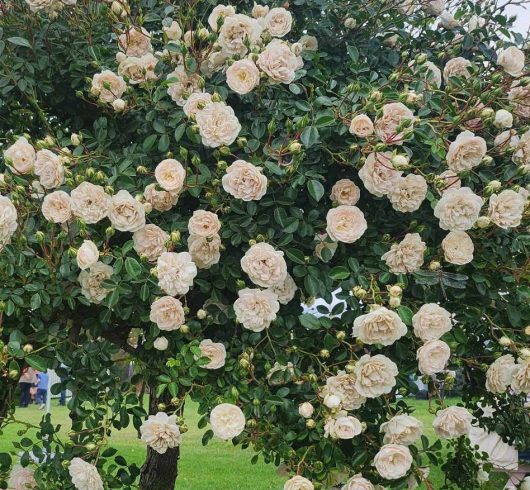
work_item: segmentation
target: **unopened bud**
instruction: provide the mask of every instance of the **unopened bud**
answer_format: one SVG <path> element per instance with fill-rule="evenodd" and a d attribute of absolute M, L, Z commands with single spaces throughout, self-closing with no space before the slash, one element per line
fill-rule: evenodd
<path fill-rule="evenodd" d="M 188 325 L 184 324 L 183 324 L 179 327 L 179 331 L 183 334 L 185 334 L 189 333 L 190 330 Z"/>
<path fill-rule="evenodd" d="M 441 267 L 441 265 L 439 261 L 431 261 L 429 265 L 429 269 L 432 271 L 436 271 L 440 269 Z"/>
<path fill-rule="evenodd" d="M 27 354 L 32 352 L 33 350 L 33 346 L 30 344 L 25 344 L 23 347 L 23 351 Z"/>
<path fill-rule="evenodd" d="M 388 303 L 391 308 L 398 308 L 401 304 L 401 298 L 397 296 L 391 296 L 389 299 Z"/>
<path fill-rule="evenodd" d="M 389 291 L 390 296 L 399 297 L 401 296 L 403 291 L 401 287 L 397 285 L 393 285 L 388 288 L 388 293 Z"/>
<path fill-rule="evenodd" d="M 513 342 L 510 338 L 506 336 L 502 336 L 498 341 L 500 345 L 506 347 L 511 346 Z"/>
<path fill-rule="evenodd" d="M 366 297 L 367 293 L 367 291 L 363 288 L 359 286 L 355 286 L 353 289 L 353 293 L 355 297 L 359 299 L 363 299 Z"/>
<path fill-rule="evenodd" d="M 76 133 L 72 133 L 70 139 L 71 143 L 75 146 L 79 146 L 81 144 L 82 140 L 82 136 Z"/>
<path fill-rule="evenodd" d="M 319 353 L 320 357 L 324 358 L 325 359 L 330 357 L 330 353 L 329 350 L 325 349 L 321 349 Z"/>
<path fill-rule="evenodd" d="M 171 232 L 170 237 L 171 241 L 173 244 L 177 244 L 180 242 L 181 238 L 181 234 L 179 230 L 175 230 Z"/>
<path fill-rule="evenodd" d="M 315 423 L 314 419 L 307 419 L 305 424 L 308 429 L 311 429 L 315 427 L 316 423 Z"/>
<path fill-rule="evenodd" d="M 491 223 L 491 218 L 487 216 L 482 216 L 480 217 L 479 217 L 476 223 L 477 227 L 480 228 L 487 228 Z"/>
<path fill-rule="evenodd" d="M 207 312 L 203 309 L 199 309 L 197 312 L 197 318 L 201 320 L 206 318 L 207 314 Z"/>

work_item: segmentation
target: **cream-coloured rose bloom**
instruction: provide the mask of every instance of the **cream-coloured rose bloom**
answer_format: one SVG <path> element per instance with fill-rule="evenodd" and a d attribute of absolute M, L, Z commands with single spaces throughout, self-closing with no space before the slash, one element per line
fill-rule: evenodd
<path fill-rule="evenodd" d="M 265 17 L 264 22 L 264 28 L 269 32 L 271 36 L 276 37 L 283 37 L 291 31 L 293 19 L 291 13 L 287 9 L 280 7 L 270 9 L 270 10 Z"/>
<path fill-rule="evenodd" d="M 471 131 L 464 131 L 459 134 L 455 140 L 450 145 L 446 157 L 449 168 L 456 173 L 471 169 L 479 165 L 486 154 L 487 150 L 486 142 L 483 138 L 476 136 Z"/>
<path fill-rule="evenodd" d="M 452 326 L 451 314 L 445 309 L 434 303 L 429 303 L 423 305 L 412 318 L 412 322 L 415 335 L 425 342 L 432 340 L 436 340 L 451 330 Z"/>
<path fill-rule="evenodd" d="M 224 440 L 229 440 L 240 435 L 244 430 L 246 422 L 245 417 L 241 409 L 236 405 L 225 403 L 216 406 L 210 413 L 210 422 L 214 435 Z"/>
<path fill-rule="evenodd" d="M 495 360 L 489 367 L 486 373 L 486 381 L 485 386 L 488 391 L 495 394 L 505 393 L 512 381 L 512 375 L 516 367 L 514 358 L 511 354 L 506 354 Z"/>
<path fill-rule="evenodd" d="M 99 97 L 100 100 L 107 103 L 112 103 L 118 99 L 120 99 L 127 87 L 123 77 L 117 75 L 109 70 L 105 70 L 100 73 L 95 74 L 92 80 L 91 93 Z"/>
<path fill-rule="evenodd" d="M 186 171 L 180 162 L 174 159 L 165 159 L 158 164 L 155 169 L 155 179 L 162 189 L 174 193 L 180 193 L 184 187 L 186 176 Z"/>
<path fill-rule="evenodd" d="M 43 188 L 48 189 L 52 189 L 58 187 L 64 183 L 64 166 L 60 157 L 47 149 L 37 151 L 34 167 L 34 173 L 39 177 L 39 181 Z"/>
<path fill-rule="evenodd" d="M 500 50 L 497 55 L 497 63 L 502 66 L 507 73 L 512 76 L 517 77 L 522 75 L 525 64 L 525 56 L 523 51 L 514 46 L 510 46 L 510 47 Z"/>
<path fill-rule="evenodd" d="M 318 49 L 318 41 L 316 37 L 315 36 L 307 35 L 302 35 L 298 42 L 302 47 L 302 51 L 304 52 L 313 51 L 317 51 Z"/>
<path fill-rule="evenodd" d="M 424 177 L 420 175 L 408 174 L 407 176 L 396 179 L 395 186 L 389 191 L 387 195 L 394 209 L 401 212 L 412 212 L 419 209 L 426 196 L 428 188 L 427 183 Z"/>
<path fill-rule="evenodd" d="M 167 350 L 168 346 L 169 346 L 169 342 L 167 338 L 163 336 L 158 336 L 153 342 L 153 346 L 156 350 L 163 351 Z"/>
<path fill-rule="evenodd" d="M 224 52 L 229 55 L 238 55 L 242 56 L 246 54 L 248 50 L 247 45 L 254 46 L 259 41 L 263 28 L 257 20 L 242 14 L 236 14 L 225 18 L 222 26 L 219 31 L 218 42 Z"/>
<path fill-rule="evenodd" d="M 173 40 L 174 41 L 179 40 L 182 36 L 182 30 L 178 22 L 173 20 L 169 26 L 163 26 L 163 30 L 169 40 Z"/>
<path fill-rule="evenodd" d="M 252 282 L 259 286 L 267 288 L 283 283 L 287 276 L 287 267 L 283 252 L 275 250 L 270 244 L 263 242 L 252 245 L 241 259 L 241 268 L 249 277 Z"/>
<path fill-rule="evenodd" d="M 185 295 L 193 284 L 193 280 L 197 274 L 197 268 L 195 264 L 192 260 L 190 254 L 186 252 L 177 253 L 171 252 L 164 252 L 157 258 L 157 271 L 159 287 L 170 296 Z"/>
<path fill-rule="evenodd" d="M 442 248 L 444 252 L 444 257 L 447 262 L 457 265 L 465 265 L 473 260 L 474 245 L 472 240 L 468 234 L 463 231 L 450 231 L 442 241 Z"/>
<path fill-rule="evenodd" d="M 219 4 L 214 7 L 211 12 L 208 18 L 208 23 L 213 32 L 217 32 L 221 21 L 223 19 L 230 16 L 235 15 L 236 11 L 234 7 L 230 5 Z"/>
<path fill-rule="evenodd" d="M 443 71 L 443 75 L 445 83 L 449 85 L 451 77 L 462 77 L 466 79 L 471 76 L 469 69 L 471 65 L 470 61 L 462 57 L 456 57 L 448 61 L 445 66 Z"/>
<path fill-rule="evenodd" d="M 504 109 L 499 109 L 501 110 L 496 111 L 494 120 L 493 122 L 494 126 L 500 129 L 511 128 L 513 125 L 513 115 L 508 111 Z"/>
<path fill-rule="evenodd" d="M 70 195 L 71 199 L 70 203 L 73 215 L 82 219 L 89 224 L 93 224 L 98 222 L 107 216 L 110 209 L 111 199 L 109 195 L 105 193 L 103 187 L 86 182 L 82 182 L 79 186 L 72 190 Z"/>
<path fill-rule="evenodd" d="M 99 259 L 99 251 L 96 245 L 93 241 L 89 240 L 84 240 L 83 243 L 78 250 L 76 256 L 76 261 L 78 265 L 81 270 L 85 270 L 91 267 L 97 263 Z"/>
<path fill-rule="evenodd" d="M 511 386 L 515 393 L 521 393 L 530 394 L 530 357 L 525 359 L 519 359 L 512 372 L 512 377 Z"/>
<path fill-rule="evenodd" d="M 294 280 L 288 272 L 283 282 L 277 284 L 269 288 L 270 291 L 277 295 L 278 299 L 280 303 L 285 305 L 289 303 L 294 297 L 298 288 Z"/>
<path fill-rule="evenodd" d="M 196 120 L 202 140 L 203 145 L 207 147 L 214 148 L 224 145 L 229 146 L 235 141 L 241 130 L 241 126 L 232 108 L 221 102 L 212 102 L 202 110 L 196 114 Z"/>
<path fill-rule="evenodd" d="M 391 152 L 380 152 L 378 153 L 370 153 L 367 158 L 362 168 L 360 169 L 358 174 L 366 189 L 372 194 L 378 197 L 382 197 L 392 190 L 402 174 L 402 172 L 394 169 L 391 162 L 393 155 Z"/>
<path fill-rule="evenodd" d="M 293 53 L 288 45 L 278 39 L 273 39 L 259 55 L 257 60 L 257 64 L 260 69 L 270 77 L 274 82 L 288 84 L 294 80 L 296 70 L 300 69 L 303 65 L 301 58 Z"/>
<path fill-rule="evenodd" d="M 451 188 L 445 191 L 436 205 L 434 209 L 434 216 L 438 218 L 440 227 L 445 230 L 456 231 L 464 231 L 469 229 L 474 225 L 478 218 L 483 204 L 482 198 L 474 193 L 469 187 L 463 187 L 459 189 Z"/>
<path fill-rule="evenodd" d="M 443 371 L 449 359 L 451 354 L 449 346 L 444 342 L 440 340 L 429 340 L 417 350 L 418 369 L 422 375 L 432 375 Z"/>
<path fill-rule="evenodd" d="M 522 86 L 516 82 L 514 82 L 508 94 L 508 98 L 512 104 L 514 113 L 523 119 L 530 119 L 530 85 Z"/>
<path fill-rule="evenodd" d="M 279 303 L 275 294 L 268 290 L 262 290 L 245 288 L 238 292 L 239 297 L 233 305 L 237 320 L 247 329 L 256 332 L 260 332 L 269 327 L 272 321 L 274 321 L 279 310 Z"/>
<path fill-rule="evenodd" d="M 506 141 L 510 142 L 510 147 L 514 147 L 514 152 L 512 158 L 514 162 L 520 165 L 530 165 L 530 130 L 527 130 L 521 137 L 515 136 L 510 132 L 506 131 Z"/>
<path fill-rule="evenodd" d="M 220 253 L 221 239 L 217 234 L 206 237 L 191 234 L 188 239 L 188 249 L 193 261 L 199 269 L 207 269 L 219 262 L 220 258 Z"/>
<path fill-rule="evenodd" d="M 299 475 L 297 475 L 287 481 L 284 485 L 283 490 L 314 490 L 314 486 L 311 481 Z"/>
<path fill-rule="evenodd" d="M 227 83 L 231 90 L 241 95 L 251 92 L 255 87 L 259 85 L 260 77 L 259 70 L 251 59 L 246 58 L 234 62 L 226 71 L 226 77 Z"/>
<path fill-rule="evenodd" d="M 438 411 L 435 419 L 432 424 L 436 435 L 444 439 L 452 439 L 469 434 L 471 428 L 472 414 L 465 408 L 457 406 L 452 406 L 445 409 Z"/>
<path fill-rule="evenodd" d="M 370 117 L 365 114 L 358 114 L 352 118 L 349 128 L 349 132 L 354 135 L 362 138 L 366 138 L 374 133 L 374 125 Z"/>
<path fill-rule="evenodd" d="M 185 314 L 181 301 L 171 296 L 163 296 L 158 298 L 151 304 L 150 313 L 150 321 L 156 324 L 161 331 L 173 331 L 178 329 L 181 325 L 185 323 Z"/>
<path fill-rule="evenodd" d="M 269 11 L 269 6 L 257 4 L 255 2 L 251 12 L 252 16 L 257 19 L 260 18 L 265 17 Z"/>
<path fill-rule="evenodd" d="M 367 223 L 363 213 L 360 209 L 355 206 L 341 205 L 329 210 L 326 217 L 327 224 L 326 231 L 331 240 L 347 243 L 353 243 L 363 236 L 367 228 Z"/>
<path fill-rule="evenodd" d="M 377 136 L 384 142 L 388 144 L 402 144 L 406 133 L 412 129 L 415 119 L 414 113 L 410 109 L 400 102 L 394 102 L 383 105 L 383 115 L 375 121 L 375 131 Z M 402 125 L 405 121 L 409 121 L 409 125 L 404 129 L 398 131 L 398 127 Z"/>
<path fill-rule="evenodd" d="M 176 421 L 176 415 L 169 416 L 163 412 L 159 412 L 155 415 L 150 415 L 146 421 L 140 427 L 140 439 L 155 451 L 160 454 L 164 454 L 170 448 L 178 447 L 181 443 L 181 433 Z"/>
<path fill-rule="evenodd" d="M 72 216 L 70 201 L 70 197 L 65 191 L 55 191 L 46 195 L 43 200 L 41 209 L 44 217 L 49 221 L 56 223 L 66 223 Z"/>
<path fill-rule="evenodd" d="M 351 477 L 346 483 L 346 484 L 341 487 L 341 490 L 375 490 L 374 485 L 368 480 L 364 478 L 360 473 Z"/>
<path fill-rule="evenodd" d="M 158 211 L 168 211 L 177 203 L 179 196 L 178 192 L 173 191 L 171 192 L 164 190 L 157 190 L 157 184 L 149 184 L 144 191 L 144 196 L 146 203 L 150 204 L 152 208 Z"/>
<path fill-rule="evenodd" d="M 325 437 L 330 437 L 334 439 L 352 439 L 362 432 L 362 426 L 360 422 L 356 417 L 348 416 L 346 411 L 340 411 L 335 417 L 329 418 L 326 422 L 324 429 L 325 429 Z"/>
<path fill-rule="evenodd" d="M 133 56 L 127 57 L 120 62 L 118 66 L 118 76 L 126 77 L 131 85 L 135 85 L 141 83 L 151 80 L 155 80 L 159 77 L 155 72 L 155 70 L 158 60 L 152 53 L 147 53 L 140 57 L 135 57 Z"/>
<path fill-rule="evenodd" d="M 184 113 L 189 117 L 194 117 L 200 111 L 205 107 L 212 102 L 212 95 L 206 92 L 193 92 L 188 98 L 184 104 L 183 109 Z"/>
<path fill-rule="evenodd" d="M 392 245 L 390 250 L 381 257 L 386 263 L 392 273 L 409 273 L 420 269 L 424 262 L 424 253 L 426 249 L 426 244 L 422 240 L 418 233 L 408 233 L 400 243 L 396 243 Z"/>
<path fill-rule="evenodd" d="M 412 464 L 413 458 L 407 446 L 396 444 L 384 444 L 374 458 L 374 465 L 380 476 L 388 480 L 393 480 L 398 479 L 406 475 Z"/>
<path fill-rule="evenodd" d="M 425 0 L 422 5 L 423 10 L 428 14 L 436 16 L 440 15 L 445 10 L 446 6 L 446 0 Z"/>
<path fill-rule="evenodd" d="M 416 440 L 420 438 L 423 432 L 423 423 L 414 417 L 406 414 L 401 414 L 393 417 L 388 421 L 380 425 L 380 432 L 385 434 L 383 440 L 384 444 L 399 444 L 407 446 L 415 443 Z"/>
<path fill-rule="evenodd" d="M 380 307 L 364 315 L 358 316 L 354 321 L 352 335 L 356 337 L 366 344 L 381 344 L 386 346 L 392 344 L 407 333 L 407 328 L 397 313 L 384 307 Z"/>
<path fill-rule="evenodd" d="M 8 484 L 8 488 L 11 490 L 25 490 L 36 489 L 38 488 L 37 483 L 34 477 L 34 471 L 30 468 L 17 465 L 13 467 L 11 472 L 10 477 Z"/>
<path fill-rule="evenodd" d="M 199 347 L 201 351 L 201 355 L 210 359 L 210 361 L 208 364 L 201 366 L 203 368 L 213 370 L 221 368 L 225 365 L 226 355 L 226 351 L 225 346 L 221 343 L 215 343 L 210 339 L 205 339 L 200 342 Z"/>
<path fill-rule="evenodd" d="M 135 27 L 131 27 L 126 31 L 120 35 L 119 34 L 118 41 L 119 49 L 128 56 L 140 57 L 147 53 L 152 51 L 151 40 L 151 34 L 144 28 L 139 29 Z"/>
<path fill-rule="evenodd" d="M 222 185 L 224 190 L 234 197 L 244 201 L 259 200 L 266 194 L 268 179 L 262 173 L 262 169 L 250 163 L 243 160 L 237 160 L 226 169 L 226 173 L 222 178 Z"/>
<path fill-rule="evenodd" d="M 521 223 L 526 201 L 525 197 L 521 194 L 510 189 L 506 189 L 498 194 L 492 194 L 489 199 L 488 215 L 493 223 L 494 223 L 501 228 L 507 229 L 519 226 Z"/>
<path fill-rule="evenodd" d="M 31 12 L 37 12 L 41 10 L 45 10 L 49 11 L 54 16 L 54 10 L 61 7 L 57 4 L 56 0 L 25 0 L 27 5 L 29 6 Z"/>
<path fill-rule="evenodd" d="M 127 104 L 123 99 L 119 98 L 119 99 L 114 100 L 111 105 L 116 112 L 120 112 L 124 110 L 126 108 Z"/>
<path fill-rule="evenodd" d="M 133 239 L 134 249 L 139 256 L 145 256 L 149 262 L 155 262 L 161 254 L 167 251 L 166 243 L 169 241 L 169 234 L 156 225 L 152 224 L 147 224 L 142 228 L 133 233 Z"/>
<path fill-rule="evenodd" d="M 189 233 L 195 235 L 206 238 L 218 234 L 221 227 L 221 224 L 217 215 L 209 211 L 201 210 L 195 210 L 188 222 L 188 229 Z"/>
<path fill-rule="evenodd" d="M 320 389 L 319 395 L 324 398 L 328 395 L 332 395 L 337 396 L 340 400 L 342 408 L 346 410 L 355 410 L 361 407 L 365 403 L 366 398 L 358 393 L 356 386 L 356 375 L 347 373 L 343 371 L 339 371 L 337 375 L 326 378 L 326 385 Z"/>
<path fill-rule="evenodd" d="M 81 292 L 91 303 L 100 304 L 111 290 L 103 287 L 102 284 L 105 280 L 110 279 L 113 273 L 113 269 L 112 267 L 101 262 L 97 262 L 87 270 L 82 270 L 78 277 L 78 280 L 81 286 Z"/>
<path fill-rule="evenodd" d="M 110 209 L 108 216 L 113 227 L 120 231 L 125 231 L 134 232 L 139 230 L 146 225 L 145 216 L 145 206 L 137 200 L 126 190 L 120 190 L 116 195 L 112 196 Z"/>
<path fill-rule="evenodd" d="M 330 196 L 330 199 L 334 202 L 340 205 L 348 205 L 353 206 L 359 201 L 360 197 L 360 189 L 354 182 L 349 179 L 340 179 L 333 185 Z"/>
<path fill-rule="evenodd" d="M 69 473 L 73 484 L 77 490 L 104 490 L 103 482 L 95 466 L 85 461 L 78 457 L 76 457 L 71 460 L 69 467 Z"/>
<path fill-rule="evenodd" d="M 307 419 L 312 417 L 312 416 L 314 412 L 314 408 L 312 404 L 308 402 L 303 402 L 305 403 L 300 404 L 298 408 L 298 411 L 301 416 Z"/>
<path fill-rule="evenodd" d="M 13 173 L 25 175 L 33 173 L 36 154 L 34 148 L 27 140 L 25 137 L 19 137 L 16 142 L 4 151 L 4 158 L 6 165 L 10 168 Z"/>
<path fill-rule="evenodd" d="M 202 92 L 201 86 L 202 82 L 202 78 L 198 74 L 194 73 L 191 74 L 187 72 L 183 65 L 179 65 L 174 71 L 168 74 L 167 78 L 170 82 L 167 89 L 167 93 L 176 104 L 181 107 L 185 105 L 186 101 L 193 93 Z"/>
<path fill-rule="evenodd" d="M 380 354 L 373 356 L 366 354 L 359 359 L 355 365 L 354 372 L 356 379 L 355 388 L 360 395 L 366 398 L 374 398 L 391 392 L 396 384 L 396 377 L 398 374 L 398 369 L 395 363 L 385 356 Z"/>

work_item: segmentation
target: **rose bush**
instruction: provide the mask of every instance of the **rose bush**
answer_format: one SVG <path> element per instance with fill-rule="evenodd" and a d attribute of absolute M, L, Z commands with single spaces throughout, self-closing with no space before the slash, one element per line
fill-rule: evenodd
<path fill-rule="evenodd" d="M 171 488 L 176 478 L 180 442 L 187 437 L 183 409 L 188 397 L 198 402 L 205 444 L 214 436 L 254 448 L 265 461 L 284 465 L 291 474 L 285 489 L 407 487 L 423 481 L 430 489 L 428 465 L 442 466 L 448 488 L 480 489 L 483 464 L 466 437 L 474 421 L 521 449 L 530 446 L 530 429 L 524 401 L 530 390 L 530 235 L 529 231 L 530 103 L 528 59 L 501 2 L 443 2 L 310 0 L 222 5 L 209 1 L 170 4 L 151 0 L 13 1 L 0 5 L 0 90 L 2 174 L 0 181 L 0 429 L 13 422 L 14 394 L 22 368 L 56 369 L 62 380 L 52 390 L 70 389 L 71 430 L 66 441 L 46 415 L 36 435 L 15 440 L 12 453 L 0 453 L 0 485 L 37 482 L 37 488 Z M 112 431 L 133 424 L 148 449 L 143 468 L 125 462 L 108 441 Z M 449 445 L 426 438 L 405 396 L 417 393 L 414 377 L 422 376 L 430 391 L 435 434 Z M 466 384 L 460 406 L 449 406 L 439 386 L 451 387 L 458 368 Z M 123 381 L 120 360 L 124 355 L 134 363 L 135 375 Z M 492 405 L 497 416 L 484 418 L 483 405 Z M 318 297 L 324 300 L 312 315 L 307 309 Z"/>

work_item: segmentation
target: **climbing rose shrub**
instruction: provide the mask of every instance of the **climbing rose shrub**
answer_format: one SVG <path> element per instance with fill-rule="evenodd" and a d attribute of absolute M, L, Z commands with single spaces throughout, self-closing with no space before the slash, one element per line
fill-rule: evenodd
<path fill-rule="evenodd" d="M 521 450 L 530 446 L 530 428 L 524 402 L 530 391 L 529 261 L 530 83 L 527 54 L 500 2 L 446 2 L 301 0 L 285 3 L 218 5 L 214 2 L 100 1 L 15 0 L 1 5 L 0 66 L 2 169 L 0 205 L 0 334 L 0 429 L 15 422 L 15 390 L 22 368 L 55 369 L 62 380 L 52 391 L 72 390 L 68 405 L 72 424 L 66 439 L 45 415 L 34 434 L 20 433 L 10 453 L 0 453 L 0 481 L 15 488 L 169 488 L 176 478 L 179 447 L 187 429 L 182 410 L 188 398 L 198 402 L 204 444 L 214 436 L 256 450 L 256 456 L 291 473 L 284 489 L 406 487 L 429 482 L 429 466 L 442 466 L 448 487 L 479 488 L 488 467 L 466 438 L 473 423 L 486 428 Z M 118 456 L 109 439 L 114 431 L 133 424 L 148 449 L 142 469 Z M 436 438 L 428 440 L 407 396 L 417 393 L 416 375 L 429 386 Z M 456 370 L 466 386 L 457 407 L 445 400 L 444 392 L 454 384 Z M 135 367 L 132 378 L 121 376 L 131 361 Z"/>

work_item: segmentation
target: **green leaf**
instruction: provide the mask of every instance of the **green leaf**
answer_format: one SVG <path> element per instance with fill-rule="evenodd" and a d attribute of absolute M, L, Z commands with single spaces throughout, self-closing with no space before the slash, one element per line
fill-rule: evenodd
<path fill-rule="evenodd" d="M 163 134 L 160 139 L 158 145 L 158 150 L 161 152 L 165 152 L 168 150 L 169 146 L 169 137 L 167 134 Z"/>
<path fill-rule="evenodd" d="M 309 193 L 317 203 L 322 198 L 325 192 L 324 186 L 318 181 L 316 180 L 312 180 L 308 181 L 307 186 Z"/>
<path fill-rule="evenodd" d="M 136 278 L 140 275 L 142 271 L 142 267 L 136 259 L 129 257 L 127 257 L 125 261 L 125 268 L 127 272 L 132 278 Z"/>
<path fill-rule="evenodd" d="M 303 144 L 308 148 L 309 148 L 316 144 L 319 140 L 319 132 L 317 128 L 313 126 L 307 126 L 303 131 L 300 138 Z"/>
<path fill-rule="evenodd" d="M 301 325 L 310 330 L 318 330 L 320 327 L 320 319 L 317 317 L 311 314 L 303 314 L 298 317 L 301 324 Z"/>
<path fill-rule="evenodd" d="M 43 371 L 44 373 L 47 369 L 48 360 L 44 358 L 43 357 L 36 354 L 31 354 L 27 356 L 26 356 L 25 360 L 31 367 L 39 371 Z"/>
<path fill-rule="evenodd" d="M 31 48 L 31 45 L 27 39 L 20 37 L 11 37 L 7 39 L 10 43 L 11 43 L 19 46 Z"/>
<path fill-rule="evenodd" d="M 413 314 L 414 314 L 412 310 L 406 306 L 403 306 L 403 305 L 398 307 L 397 311 L 399 315 L 403 322 L 407 325 L 412 325 L 412 320 Z"/>
<path fill-rule="evenodd" d="M 350 271 L 344 266 L 339 266 L 332 268 L 329 274 L 330 277 L 335 280 L 340 280 L 347 279 L 350 275 Z"/>

